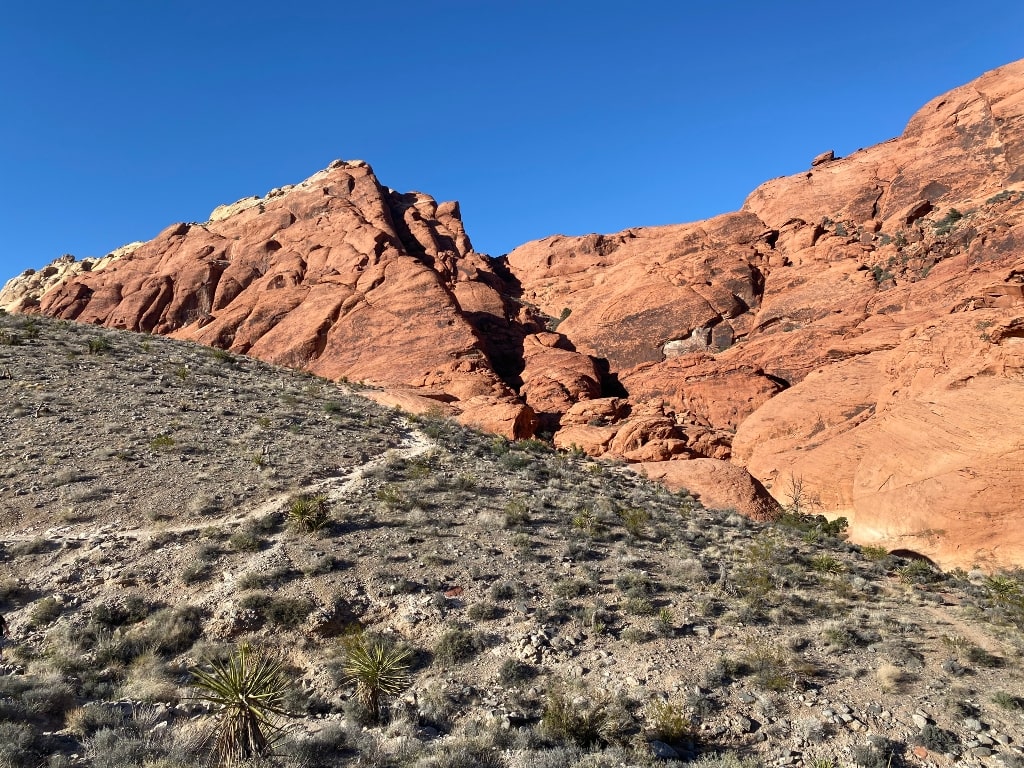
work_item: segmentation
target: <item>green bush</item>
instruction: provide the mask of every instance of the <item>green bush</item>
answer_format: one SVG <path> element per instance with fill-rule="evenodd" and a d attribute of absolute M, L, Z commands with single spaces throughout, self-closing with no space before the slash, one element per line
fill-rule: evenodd
<path fill-rule="evenodd" d="M 501 684 L 507 686 L 515 686 L 523 684 L 535 678 L 537 673 L 536 668 L 529 664 L 513 659 L 505 659 L 499 668 L 498 673 L 498 679 Z"/>
<path fill-rule="evenodd" d="M 591 747 L 605 742 L 605 729 L 609 721 L 609 705 L 606 699 L 588 692 L 579 692 L 574 696 L 563 687 L 555 686 L 549 691 L 545 704 L 540 728 L 548 737 L 560 742 L 570 742 L 583 747 Z"/>
<path fill-rule="evenodd" d="M 45 597 L 38 601 L 31 609 L 29 620 L 29 625 L 33 628 L 39 628 L 47 625 L 53 622 L 62 612 L 62 605 L 54 597 Z"/>
<path fill-rule="evenodd" d="M 692 734 L 692 723 L 686 712 L 686 708 L 681 704 L 661 699 L 656 699 L 648 704 L 645 712 L 649 730 L 654 738 L 669 744 L 679 744 L 691 738 Z"/>
<path fill-rule="evenodd" d="M 92 337 L 87 340 L 88 353 L 92 355 L 102 355 L 108 353 L 112 348 L 110 342 L 104 337 Z"/>
<path fill-rule="evenodd" d="M 475 656 L 483 647 L 481 638 L 475 633 L 458 628 L 451 628 L 442 635 L 434 646 L 434 655 L 440 661 L 446 664 L 455 664 L 463 662 Z"/>
<path fill-rule="evenodd" d="M 229 539 L 229 543 L 234 550 L 241 552 L 253 552 L 258 551 L 264 546 L 264 539 L 255 531 L 250 528 L 245 528 L 233 534 Z"/>
<path fill-rule="evenodd" d="M 634 538 L 641 538 L 644 532 L 646 526 L 650 519 L 650 515 L 644 510 L 636 508 L 627 508 L 619 511 L 619 516 L 625 529 L 630 536 Z"/>
<path fill-rule="evenodd" d="M 481 601 L 470 606 L 467 612 L 468 618 L 475 621 L 483 621 L 498 619 L 504 611 L 495 604 L 485 601 Z"/>

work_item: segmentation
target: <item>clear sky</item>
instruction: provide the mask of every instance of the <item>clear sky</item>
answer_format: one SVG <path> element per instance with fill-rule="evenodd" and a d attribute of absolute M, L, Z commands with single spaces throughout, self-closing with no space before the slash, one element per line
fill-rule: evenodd
<path fill-rule="evenodd" d="M 384 185 L 460 201 L 468 232 L 478 251 L 499 255 L 526 241 L 556 233 L 614 232 L 627 227 L 689 221 L 736 209 L 755 186 L 772 177 L 802 171 L 815 154 L 831 148 L 841 155 L 898 135 L 913 112 L 934 96 L 1024 55 L 1024 3 L 1019 0 L 891 0 L 762 2 L 553 0 L 436 0 L 425 2 L 150 0 L 13 0 L 0 17 L 0 281 L 66 253 L 99 256 L 128 241 L 150 239 L 171 222 L 205 220 L 214 206 L 306 178 L 336 157 L 369 161 Z"/>

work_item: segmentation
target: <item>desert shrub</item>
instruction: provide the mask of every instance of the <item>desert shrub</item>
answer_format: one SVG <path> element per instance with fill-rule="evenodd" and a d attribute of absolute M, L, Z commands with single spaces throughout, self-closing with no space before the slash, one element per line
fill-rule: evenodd
<path fill-rule="evenodd" d="M 837 575 L 845 572 L 845 567 L 842 561 L 832 555 L 826 553 L 810 558 L 809 565 L 812 570 L 818 573 L 830 575 Z"/>
<path fill-rule="evenodd" d="M 480 621 L 493 620 L 499 618 L 503 613 L 502 609 L 493 603 L 486 601 L 480 601 L 470 606 L 467 612 L 468 618 L 475 621 Z"/>
<path fill-rule="evenodd" d="M 489 591 L 490 599 L 497 601 L 510 600 L 523 595 L 524 590 L 522 585 L 516 582 L 506 580 L 494 583 Z"/>
<path fill-rule="evenodd" d="M 100 336 L 98 337 L 90 337 L 87 342 L 88 353 L 92 355 L 100 355 L 105 354 L 111 350 L 112 346 L 108 340 L 104 337 Z"/>
<path fill-rule="evenodd" d="M 411 768 L 507 768 L 507 762 L 502 753 L 492 746 L 493 737 L 501 734 L 488 734 L 472 738 L 462 737 L 451 739 L 444 746 L 437 749 L 431 754 L 421 757 L 411 764 Z"/>
<path fill-rule="evenodd" d="M 287 580 L 296 573 L 290 566 L 278 566 L 272 568 L 248 571 L 242 574 L 237 581 L 238 589 L 245 591 L 262 589 L 279 584 Z"/>
<path fill-rule="evenodd" d="M 127 715 L 121 707 L 104 703 L 97 703 L 89 702 L 85 706 L 74 708 L 67 712 L 65 721 L 67 729 L 80 738 L 87 738 L 102 728 L 115 729 L 124 725 L 127 719 Z"/>
<path fill-rule="evenodd" d="M 655 585 L 650 578 L 643 574 L 635 572 L 627 572 L 622 574 L 615 579 L 615 586 L 628 598 L 643 598 L 654 593 L 655 589 Z"/>
<path fill-rule="evenodd" d="M 150 448 L 157 450 L 167 450 L 174 447 L 175 443 L 174 438 L 166 434 L 162 434 L 152 439 L 149 443 Z"/>
<path fill-rule="evenodd" d="M 996 691 L 991 698 L 992 702 L 998 706 L 1006 710 L 1016 712 L 1024 712 L 1024 698 L 1010 694 L 1004 691 Z"/>
<path fill-rule="evenodd" d="M 769 644 L 751 644 L 749 651 L 742 657 L 742 664 L 745 671 L 753 676 L 753 682 L 758 688 L 768 691 L 783 691 L 792 687 L 795 677 L 791 669 L 790 660 L 785 652 Z"/>
<path fill-rule="evenodd" d="M 862 768 L 898 768 L 903 765 L 902 755 L 904 750 L 904 744 L 879 736 L 871 736 L 867 744 L 855 746 L 853 750 L 853 757 L 854 763 Z"/>
<path fill-rule="evenodd" d="M 570 742 L 583 747 L 588 747 L 605 742 L 605 729 L 609 721 L 609 702 L 603 697 L 582 691 L 574 695 L 562 687 L 556 686 L 550 689 L 545 703 L 541 724 L 542 732 L 551 739 L 562 742 Z"/>
<path fill-rule="evenodd" d="M 160 653 L 179 653 L 189 649 L 202 634 L 203 627 L 202 622 L 203 617 L 201 609 L 196 606 L 185 605 L 161 610 L 154 614 L 136 630 L 132 630 L 138 642 L 143 648 L 150 648 Z"/>
<path fill-rule="evenodd" d="M 396 485 L 388 484 L 381 487 L 377 492 L 377 499 L 383 503 L 389 510 L 393 511 L 403 508 L 407 503 L 405 496 Z"/>
<path fill-rule="evenodd" d="M 172 670 L 158 655 L 150 651 L 144 651 L 132 661 L 126 679 L 121 688 L 121 695 L 133 700 L 151 702 L 177 703 L 179 694 Z"/>
<path fill-rule="evenodd" d="M 515 659 L 505 659 L 499 668 L 498 673 L 498 679 L 501 684 L 507 686 L 517 686 L 529 681 L 536 677 L 537 673 L 536 668 L 529 664 Z"/>
<path fill-rule="evenodd" d="M 341 723 L 328 723 L 314 734 L 288 734 L 278 745 L 275 752 L 290 765 L 298 765 L 304 768 L 335 768 L 339 763 L 339 753 L 344 752 L 349 742 L 346 728 Z"/>
<path fill-rule="evenodd" d="M 648 727 L 653 737 L 668 744 L 678 744 L 689 739 L 692 733 L 692 724 L 686 713 L 686 708 L 681 704 L 662 699 L 655 699 L 649 703 L 645 711 Z"/>
<path fill-rule="evenodd" d="M 53 597 L 45 597 L 36 602 L 31 609 L 29 619 L 29 625 L 33 628 L 39 628 L 47 625 L 53 622 L 62 612 L 62 604 Z"/>
<path fill-rule="evenodd" d="M 257 532 L 250 528 L 245 528 L 233 534 L 229 539 L 229 543 L 233 549 L 239 552 L 253 552 L 258 551 L 263 547 L 264 539 Z"/>
<path fill-rule="evenodd" d="M 9 546 L 7 551 L 14 557 L 28 556 L 45 553 L 53 549 L 57 544 L 44 537 L 36 537 L 34 538 L 17 542 Z"/>
<path fill-rule="evenodd" d="M 345 562 L 330 554 L 322 554 L 314 557 L 302 567 L 302 573 L 308 577 L 323 575 L 330 573 L 335 570 L 345 566 Z"/>
<path fill-rule="evenodd" d="M 885 559 L 889 553 L 886 547 L 865 545 L 860 547 L 861 554 L 868 560 L 872 562 L 879 562 Z"/>
<path fill-rule="evenodd" d="M 629 507 L 619 511 L 619 515 L 623 526 L 631 537 L 636 538 L 642 537 L 646 526 L 650 519 L 649 513 L 642 509 Z"/>
<path fill-rule="evenodd" d="M 929 723 L 922 727 L 920 733 L 914 738 L 913 743 L 926 747 L 928 750 L 942 754 L 957 753 L 960 747 L 960 741 L 956 734 Z"/>
<path fill-rule="evenodd" d="M 503 527 L 512 529 L 519 528 L 527 524 L 530 520 L 529 509 L 526 503 L 520 499 L 512 499 L 504 506 L 504 512 Z"/>
<path fill-rule="evenodd" d="M 562 598 L 570 598 L 583 596 L 591 593 L 591 586 L 588 582 L 578 579 L 567 578 L 558 580 L 553 586 L 553 591 L 556 596 Z"/>
<path fill-rule="evenodd" d="M 482 638 L 477 634 L 457 627 L 453 627 L 446 631 L 438 640 L 434 647 L 434 656 L 444 664 L 454 664 L 463 662 L 475 656 L 483 647 Z"/>
<path fill-rule="evenodd" d="M 0 722 L 0 766 L 30 766 L 38 764 L 41 758 L 42 738 L 41 733 L 29 724 L 10 722 Z"/>
<path fill-rule="evenodd" d="M 655 608 L 651 600 L 645 597 L 628 597 L 623 606 L 625 613 L 636 616 L 649 616 L 655 614 Z"/>
<path fill-rule="evenodd" d="M 243 596 L 239 601 L 239 605 L 242 609 L 251 610 L 264 620 L 285 627 L 296 627 L 303 623 L 312 611 L 314 607 L 312 602 L 304 598 L 295 598 L 272 595 L 268 593 L 256 591 Z"/>
<path fill-rule="evenodd" d="M 622 630 L 621 635 L 621 639 L 626 642 L 634 644 L 641 644 L 647 642 L 653 638 L 653 634 L 647 630 L 640 627 L 630 626 Z"/>
<path fill-rule="evenodd" d="M 896 571 L 901 581 L 907 584 L 917 584 L 922 585 L 930 583 L 936 580 L 941 576 L 926 560 L 915 559 L 897 568 Z"/>
<path fill-rule="evenodd" d="M 151 605 L 143 598 L 136 595 L 131 595 L 122 600 L 99 603 L 91 609 L 91 622 L 109 628 L 132 625 L 144 620 L 151 613 Z"/>
<path fill-rule="evenodd" d="M 950 208 L 946 215 L 934 224 L 935 235 L 946 235 L 952 230 L 956 223 L 964 217 L 964 214 L 955 208 Z"/>
<path fill-rule="evenodd" d="M 183 567 L 179 577 L 183 584 L 189 585 L 205 581 L 212 575 L 212 568 L 208 562 L 198 562 L 189 564 Z"/>
<path fill-rule="evenodd" d="M 22 704 L 29 715 L 52 717 L 63 717 L 64 713 L 73 707 L 75 702 L 74 692 L 70 685 L 59 677 L 34 679 L 32 686 L 22 692 Z"/>

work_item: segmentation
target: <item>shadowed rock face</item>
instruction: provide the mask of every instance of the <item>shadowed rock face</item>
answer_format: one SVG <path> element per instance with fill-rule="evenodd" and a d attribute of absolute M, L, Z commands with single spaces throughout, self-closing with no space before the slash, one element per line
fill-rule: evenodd
<path fill-rule="evenodd" d="M 302 183 L 217 209 L 206 224 L 173 225 L 151 241 L 89 273 L 70 269 L 30 290 L 17 278 L 0 295 L 0 307 L 17 294 L 17 309 L 199 341 L 326 376 L 374 382 L 387 388 L 377 399 L 415 410 L 434 409 L 514 438 L 550 431 L 557 446 L 624 458 L 669 483 L 700 485 L 708 497 L 758 515 L 772 514 L 765 486 L 783 503 L 793 477 L 823 512 L 848 516 L 854 540 L 914 550 L 946 566 L 1019 563 L 1024 555 L 1020 500 L 1024 487 L 1024 62 L 1017 61 L 932 101 L 913 116 L 903 136 L 844 158 L 821 152 L 805 173 L 766 182 L 749 196 L 741 211 L 696 223 L 530 242 L 497 261 L 473 252 L 455 204 L 384 189 L 364 162 L 338 162 Z M 681 468 L 690 459 L 729 461 L 731 470 L 704 463 Z"/>

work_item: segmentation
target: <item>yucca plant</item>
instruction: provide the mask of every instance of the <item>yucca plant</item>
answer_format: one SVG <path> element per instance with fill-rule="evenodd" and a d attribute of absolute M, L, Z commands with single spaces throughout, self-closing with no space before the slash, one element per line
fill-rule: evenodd
<path fill-rule="evenodd" d="M 345 660 L 342 669 L 345 683 L 356 683 L 356 693 L 359 701 L 373 722 L 380 722 L 381 708 L 384 701 L 397 695 L 409 685 L 410 679 L 408 672 L 411 653 L 409 649 L 391 645 L 381 640 L 368 640 L 360 636 L 352 639 L 347 644 Z"/>
<path fill-rule="evenodd" d="M 271 753 L 274 745 L 283 735 L 284 731 L 279 719 L 288 714 L 283 705 L 288 685 L 281 662 L 263 652 L 242 645 L 227 661 L 211 661 L 206 669 L 192 669 L 193 684 L 198 690 L 195 698 L 214 704 L 217 711 L 217 724 L 207 737 L 207 743 L 213 739 L 218 766 L 236 765 L 251 758 L 265 756 Z"/>
<path fill-rule="evenodd" d="M 293 527 L 307 533 L 313 533 L 325 527 L 330 521 L 328 513 L 328 504 L 326 494 L 312 495 L 301 495 L 293 498 L 290 503 L 287 514 L 289 521 Z"/>

